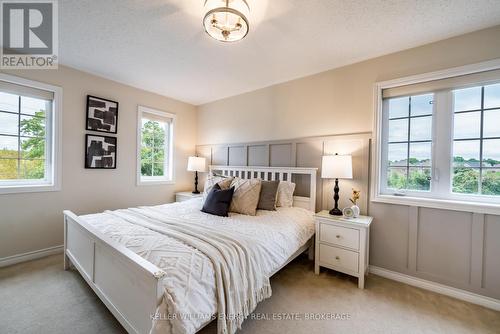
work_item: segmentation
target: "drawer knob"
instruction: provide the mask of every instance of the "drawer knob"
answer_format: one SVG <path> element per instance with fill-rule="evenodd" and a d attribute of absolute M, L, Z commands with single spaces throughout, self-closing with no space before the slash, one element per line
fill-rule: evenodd
<path fill-rule="evenodd" d="M 336 235 L 336 237 L 338 240 L 341 236 L 340 235 Z"/>
<path fill-rule="evenodd" d="M 336 260 L 340 260 L 340 257 L 338 256 L 335 257 Z"/>

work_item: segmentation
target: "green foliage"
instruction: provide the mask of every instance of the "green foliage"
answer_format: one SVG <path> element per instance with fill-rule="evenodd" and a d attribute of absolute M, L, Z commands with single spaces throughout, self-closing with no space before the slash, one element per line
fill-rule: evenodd
<path fill-rule="evenodd" d="M 15 151 L 1 150 L 0 153 L 2 157 L 7 157 L 13 155 L 14 152 L 16 156 L 12 159 L 0 159 L 0 180 L 8 180 L 17 179 L 17 162 L 18 164 L 17 155 L 17 151 Z"/>
<path fill-rule="evenodd" d="M 35 113 L 35 117 L 25 119 L 20 122 L 21 132 L 25 135 L 33 138 L 26 139 L 21 142 L 22 158 L 27 159 L 45 159 L 45 123 L 44 112 L 40 111 Z M 24 178 L 29 179 L 40 179 L 44 178 L 45 172 L 45 164 L 43 160 L 33 161 L 23 160 L 20 172 L 24 174 Z"/>
<path fill-rule="evenodd" d="M 430 190 L 430 182 L 431 176 L 430 169 L 410 169 L 410 173 L 408 179 L 408 189 L 417 190 L 427 191 Z"/>
<path fill-rule="evenodd" d="M 488 195 L 500 195 L 500 171 L 496 170 L 492 171 L 483 171 L 482 192 L 483 194 Z"/>
<path fill-rule="evenodd" d="M 400 169 L 391 169 L 389 173 L 387 181 L 388 183 L 388 187 L 394 189 L 405 189 L 407 180 L 406 175 L 404 171 Z"/>
<path fill-rule="evenodd" d="M 21 142 L 21 160 L 19 160 L 19 151 L 11 150 L 4 149 L 0 150 L 0 157 L 7 159 L 0 160 L 0 179 L 6 180 L 21 179 L 43 179 L 45 175 L 45 124 L 44 111 L 35 112 L 35 117 L 31 117 L 21 120 L 20 125 L 20 129 L 23 136 L 33 137 L 31 138 L 24 138 Z"/>
<path fill-rule="evenodd" d="M 458 193 L 478 193 L 478 187 L 479 171 L 475 169 L 467 168 L 455 168 L 453 178 L 453 192 Z"/>
<path fill-rule="evenodd" d="M 452 186 L 452 191 L 456 193 L 475 194 L 479 194 L 479 168 L 473 168 L 469 165 L 476 165 L 472 167 L 479 167 L 479 161 L 476 159 L 465 159 L 459 156 L 454 156 L 454 164 Z M 425 191 L 430 189 L 430 180 L 431 174 L 428 168 L 410 168 L 408 178 L 406 175 L 406 167 L 399 168 L 390 168 L 387 181 L 389 188 L 396 189 L 421 190 Z M 486 195 L 500 195 L 500 161 L 490 158 L 483 161 L 483 167 L 494 167 L 499 166 L 499 169 L 483 169 L 481 189 L 481 194 Z M 423 162 L 411 157 L 409 161 L 410 166 Z"/>
<path fill-rule="evenodd" d="M 391 169 L 388 178 L 388 187 L 394 189 L 399 189 L 417 190 L 428 191 L 430 188 L 430 169 L 410 168 L 408 179 L 406 176 L 406 168 L 399 168 L 397 169 Z"/>
<path fill-rule="evenodd" d="M 148 121 L 143 124 L 142 129 L 141 166 L 141 175 L 146 176 L 164 176 L 165 130 L 158 122 Z"/>

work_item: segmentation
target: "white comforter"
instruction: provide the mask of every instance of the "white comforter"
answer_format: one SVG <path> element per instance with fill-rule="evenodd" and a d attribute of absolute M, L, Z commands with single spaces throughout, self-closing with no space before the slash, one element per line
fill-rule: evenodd
<path fill-rule="evenodd" d="M 259 211 L 256 217 L 234 214 L 229 217 L 219 217 L 200 212 L 201 202 L 200 198 L 185 202 L 142 208 L 138 210 L 129 209 L 90 215 L 80 217 L 100 231 L 162 269 L 168 274 L 163 280 L 165 295 L 157 310 L 158 317 L 153 323 L 153 333 L 194 333 L 211 320 L 218 311 L 217 298 L 218 293 L 215 273 L 212 260 L 192 243 L 161 233 L 161 225 L 168 227 L 168 221 L 191 222 L 196 226 L 212 229 L 214 233 L 224 233 L 239 241 L 249 249 L 249 254 L 259 254 L 258 267 L 266 279 L 314 234 L 314 225 L 311 212 L 298 208 L 280 208 L 276 211 Z M 235 271 L 242 268 L 230 268 Z M 263 297 L 270 296 L 270 291 Z M 131 219 L 134 214 L 138 218 Z"/>

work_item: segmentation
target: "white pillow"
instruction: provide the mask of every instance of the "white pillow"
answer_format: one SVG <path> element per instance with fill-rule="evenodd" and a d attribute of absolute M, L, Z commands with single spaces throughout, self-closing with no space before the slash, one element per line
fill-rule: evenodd
<path fill-rule="evenodd" d="M 292 207 L 293 205 L 293 195 L 296 185 L 296 184 L 289 181 L 281 181 L 279 184 L 278 188 L 276 206 L 279 207 Z"/>

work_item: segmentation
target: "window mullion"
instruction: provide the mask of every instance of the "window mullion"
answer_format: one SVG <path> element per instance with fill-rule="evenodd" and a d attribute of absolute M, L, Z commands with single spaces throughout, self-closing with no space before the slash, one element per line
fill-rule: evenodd
<path fill-rule="evenodd" d="M 433 188 L 432 193 L 439 197 L 448 197 L 451 191 L 451 174 L 453 157 L 452 156 L 453 133 L 452 129 L 453 119 L 453 112 L 452 93 L 449 91 L 435 93 L 434 106 L 434 130 L 435 136 L 433 158 L 433 169 L 435 174 L 433 176 Z"/>
<path fill-rule="evenodd" d="M 478 189 L 478 194 L 482 194 L 482 178 L 483 170 L 482 166 L 483 156 L 483 142 L 484 114 L 484 85 L 481 89 L 481 101 L 480 122 L 480 139 L 479 144 L 480 142 L 479 155 L 479 170 Z"/>
<path fill-rule="evenodd" d="M 406 172 L 407 172 L 406 179 L 406 187 L 404 188 L 408 189 L 409 185 L 410 175 L 410 152 L 411 132 L 411 97 L 409 97 L 408 102 L 408 130 L 407 141 L 408 139 L 407 147 L 407 151 Z"/>
<path fill-rule="evenodd" d="M 18 138 L 17 136 L 18 142 L 18 150 L 17 169 L 17 177 L 19 180 L 21 176 L 20 171 L 21 173 L 21 96 L 18 96 Z"/>

